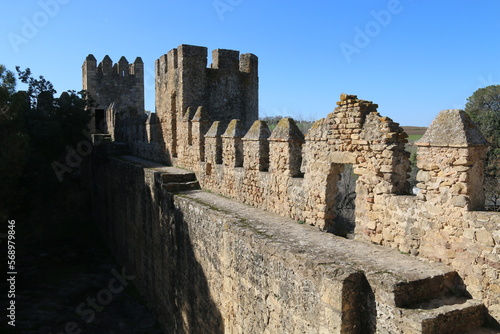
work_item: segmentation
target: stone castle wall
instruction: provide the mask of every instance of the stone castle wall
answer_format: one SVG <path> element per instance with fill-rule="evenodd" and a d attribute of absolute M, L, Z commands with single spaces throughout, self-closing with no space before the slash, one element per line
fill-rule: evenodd
<path fill-rule="evenodd" d="M 484 204 L 483 181 L 483 164 L 487 149 L 487 143 L 466 114 L 460 110 L 445 110 L 438 115 L 422 138 L 417 142 L 418 196 L 403 196 L 387 193 L 376 193 L 373 198 L 364 198 L 358 193 L 357 202 L 367 200 L 372 203 L 362 210 L 356 210 L 356 222 L 357 236 L 375 243 L 392 247 L 413 255 L 448 264 L 458 271 L 468 287 L 469 291 L 474 298 L 482 299 L 496 319 L 500 319 L 500 213 L 480 211 Z"/>
<path fill-rule="evenodd" d="M 93 163 L 95 216 L 110 248 L 128 273 L 135 276 L 134 281 L 166 333 L 338 333 L 351 334 L 390 333 L 398 334 L 449 333 L 480 327 L 486 320 L 486 309 L 480 301 L 468 299 L 456 272 L 444 265 L 425 263 L 411 256 L 369 243 L 341 238 L 304 224 L 204 191 L 170 193 L 184 181 L 191 180 L 191 172 L 182 169 L 164 166 L 132 156 L 109 156 L 106 142 L 97 147 Z M 430 299 L 436 306 L 426 306 Z"/>
<path fill-rule="evenodd" d="M 483 300 L 493 317 L 500 321 L 500 231 L 500 213 L 480 211 L 483 201 L 482 180 L 482 166 L 487 144 L 465 113 L 457 110 L 445 111 L 438 116 L 418 145 L 418 196 L 411 195 L 408 183 L 409 153 L 405 151 L 406 135 L 398 124 L 378 113 L 376 104 L 343 94 L 336 109 L 325 118 L 317 121 L 304 137 L 292 119 L 284 118 L 272 132 L 264 121 L 257 121 L 257 58 L 250 54 L 240 56 L 236 51 L 214 50 L 212 65 L 207 69 L 206 48 L 182 45 L 157 61 L 156 114 L 148 115 L 128 113 L 113 128 L 123 141 L 128 143 L 134 155 L 155 161 L 168 163 L 194 171 L 202 188 L 319 228 L 337 233 L 340 228 L 336 219 L 335 200 L 340 174 L 346 165 L 352 165 L 357 176 L 355 208 L 355 238 L 401 250 L 414 256 L 448 264 L 458 271 L 474 298 Z"/>
<path fill-rule="evenodd" d="M 348 284 L 356 285 L 362 276 L 356 269 L 344 269 L 335 275 L 328 274 L 339 266 L 325 265 L 314 271 L 303 267 L 304 259 L 296 257 L 297 246 L 289 245 L 286 252 L 281 246 L 285 245 L 274 237 L 255 234 L 249 225 L 242 219 L 226 213 L 215 205 L 181 196 L 172 196 L 162 187 L 161 172 L 171 173 L 168 168 L 144 168 L 144 164 L 112 159 L 95 167 L 97 202 L 96 215 L 108 243 L 120 262 L 135 276 L 134 282 L 157 317 L 166 333 L 250 333 L 279 332 L 302 333 L 339 333 L 342 326 L 342 301 L 355 295 L 364 293 L 362 289 L 356 290 Z M 351 317 L 351 325 L 362 323 L 363 311 Z M 116 187 L 120 188 L 125 179 L 128 184 L 123 191 L 116 193 Z M 364 333 L 358 330 L 343 332 Z M 349 289 L 349 294 L 341 291 Z"/>
<path fill-rule="evenodd" d="M 460 273 L 473 297 L 484 301 L 496 318 L 500 318 L 500 259 L 500 214 L 496 212 L 471 211 L 480 208 L 484 200 L 482 189 L 482 165 L 488 145 L 463 111 L 452 110 L 441 113 L 418 145 L 419 196 L 409 195 L 408 183 L 409 153 L 404 150 L 406 135 L 396 123 L 378 113 L 373 103 L 344 95 L 335 111 L 315 124 L 304 138 L 291 119 L 283 119 L 271 133 L 264 122 L 256 121 L 248 133 L 242 131 L 236 119 L 225 129 L 216 121 L 205 135 L 205 146 L 187 145 L 183 155 L 176 158 L 176 164 L 195 171 L 202 187 L 245 203 L 329 230 L 336 232 L 335 198 L 340 174 L 346 164 L 352 164 L 357 175 L 355 237 L 398 249 L 403 252 L 451 265 Z M 193 138 L 202 138 L 197 123 L 201 115 L 186 125 Z M 442 124 L 452 122 L 460 131 L 453 134 L 452 127 Z M 428 139 L 433 131 L 441 135 L 436 142 L 436 137 Z"/>
<path fill-rule="evenodd" d="M 408 193 L 407 173 L 409 166 L 408 154 L 404 149 L 406 135 L 398 125 L 388 118 L 378 114 L 376 105 L 368 101 L 359 100 L 354 96 L 343 95 L 337 109 L 326 118 L 316 122 L 305 138 L 291 118 L 283 118 L 271 133 L 265 122 L 256 121 L 247 133 L 239 120 L 232 120 L 226 128 L 221 122 L 214 121 L 206 133 L 200 131 L 208 126 L 201 124 L 209 118 L 203 107 L 199 107 L 192 119 L 181 122 L 180 127 L 187 136 L 186 145 L 175 160 L 175 164 L 195 171 L 203 187 L 252 205 L 293 218 L 324 229 L 335 228 L 334 202 L 340 173 L 347 163 L 355 166 L 354 172 L 359 175 L 358 184 L 359 192 L 368 198 L 373 198 L 374 193 Z M 356 203 L 361 208 L 367 205 L 365 201 Z"/>

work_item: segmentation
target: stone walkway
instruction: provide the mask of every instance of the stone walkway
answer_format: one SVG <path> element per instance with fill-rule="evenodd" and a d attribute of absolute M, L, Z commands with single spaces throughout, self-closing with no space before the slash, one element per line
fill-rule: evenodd
<path fill-rule="evenodd" d="M 391 333 L 431 333 L 435 334 L 448 333 L 500 333 L 492 328 L 481 328 L 485 321 L 486 309 L 480 301 L 470 299 L 458 274 L 448 266 L 416 258 L 384 247 L 361 241 L 344 239 L 331 234 L 320 232 L 317 228 L 294 222 L 289 219 L 204 191 L 183 192 L 182 197 L 207 206 L 242 221 L 242 233 L 250 233 L 269 245 L 274 244 L 284 253 L 303 259 L 304 263 L 312 268 L 319 266 L 362 271 L 366 277 L 377 298 L 377 303 L 387 310 L 378 309 L 377 326 L 383 327 Z"/>

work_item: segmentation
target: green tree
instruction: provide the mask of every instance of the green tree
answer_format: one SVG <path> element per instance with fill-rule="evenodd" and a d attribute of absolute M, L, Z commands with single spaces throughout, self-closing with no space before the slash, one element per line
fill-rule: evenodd
<path fill-rule="evenodd" d="M 485 137 L 491 143 L 491 148 L 488 153 L 485 165 L 485 188 L 488 204 L 492 205 L 496 209 L 497 202 L 500 197 L 500 169 L 499 165 L 500 157 L 500 85 L 492 85 L 477 90 L 468 98 L 465 110 L 477 125 Z"/>
<path fill-rule="evenodd" d="M 474 92 L 467 100 L 466 108 L 465 110 L 479 127 L 483 134 L 491 144 L 498 148 L 500 141 L 500 85 L 493 85 L 481 88 Z"/>
<path fill-rule="evenodd" d="M 85 140 L 84 132 L 90 120 L 89 104 L 90 100 L 86 98 L 86 92 L 65 91 L 60 97 L 53 96 L 56 92 L 52 84 L 42 76 L 34 79 L 29 68 L 23 71 L 16 67 L 20 81 L 27 84 L 28 88 L 26 92 L 15 92 L 15 76 L 3 66 L 0 69 L 0 137 L 0 179 L 2 186 L 0 192 L 0 215 L 19 210 L 35 212 L 41 208 L 53 208 L 56 203 L 61 204 L 75 183 L 79 184 L 77 167 L 73 176 L 63 182 L 59 181 L 52 167 L 54 161 L 64 160 L 69 147 L 75 147 L 80 141 Z"/>
<path fill-rule="evenodd" d="M 29 138 L 24 129 L 24 109 L 28 107 L 26 94 L 20 93 L 15 93 L 16 81 L 13 72 L 6 69 L 4 65 L 0 65 L 0 185 L 0 218 L 3 220 L 8 213 L 8 209 L 14 206 L 19 193 L 17 185 L 22 175 L 27 160 L 29 149 Z"/>
<path fill-rule="evenodd" d="M 0 103 L 5 104 L 7 103 L 10 97 L 15 91 L 16 82 L 15 78 L 14 73 L 8 70 L 7 70 L 5 66 L 0 64 Z"/>

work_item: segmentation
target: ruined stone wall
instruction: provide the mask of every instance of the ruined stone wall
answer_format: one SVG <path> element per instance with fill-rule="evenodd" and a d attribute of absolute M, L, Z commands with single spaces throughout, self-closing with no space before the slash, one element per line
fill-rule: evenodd
<path fill-rule="evenodd" d="M 486 154 L 487 144 L 483 137 L 465 113 L 460 110 L 445 110 L 438 115 L 425 134 L 417 144 L 418 188 L 418 196 L 401 196 L 385 193 L 375 194 L 367 211 L 357 210 L 356 229 L 357 237 L 379 244 L 396 248 L 403 252 L 435 261 L 447 263 L 457 270 L 463 279 L 473 297 L 484 301 L 491 313 L 498 321 L 500 317 L 500 213 L 479 211 L 484 204 L 483 185 L 483 163 Z"/>
<path fill-rule="evenodd" d="M 358 99 L 354 96 L 343 95 L 337 109 L 326 118 L 317 122 L 305 137 L 290 118 L 283 118 L 271 133 L 265 122 L 256 121 L 247 132 L 240 120 L 232 120 L 227 127 L 221 122 L 215 121 L 205 133 L 201 132 L 208 127 L 206 109 L 201 106 L 190 119 L 180 122 L 179 126 L 187 136 L 186 144 L 175 160 L 175 164 L 195 171 L 203 187 L 252 205 L 326 229 L 335 229 L 335 204 L 336 184 L 345 164 L 353 164 L 355 173 L 359 175 L 358 186 L 360 192 L 366 199 L 356 204 L 363 210 L 376 193 L 403 193 L 408 191 L 407 172 L 409 167 L 408 154 L 404 149 L 405 135 L 397 123 L 377 113 L 375 104 Z"/>

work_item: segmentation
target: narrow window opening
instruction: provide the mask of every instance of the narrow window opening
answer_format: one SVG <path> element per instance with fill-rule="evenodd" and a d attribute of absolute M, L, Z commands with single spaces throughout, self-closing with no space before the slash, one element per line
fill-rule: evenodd
<path fill-rule="evenodd" d="M 408 181 L 410 185 L 410 190 L 411 190 L 410 194 L 415 195 L 419 194 L 419 189 L 417 186 L 418 181 L 417 180 L 417 175 L 419 171 L 419 169 L 417 166 L 417 149 L 413 142 L 409 142 L 406 146 L 405 148 L 409 153 L 410 168 Z"/>
<path fill-rule="evenodd" d="M 425 132 L 427 128 L 417 127 L 404 127 L 405 132 L 408 134 L 408 141 L 405 145 L 405 149 L 408 153 L 409 161 L 408 181 L 409 185 L 409 193 L 412 195 L 418 195 L 420 190 L 417 186 L 417 176 L 419 169 L 417 166 L 417 147 L 414 143 L 421 138 Z"/>
<path fill-rule="evenodd" d="M 177 114 L 176 99 L 176 95 L 174 92 L 171 97 L 170 105 L 171 109 L 170 117 L 171 135 L 171 151 L 172 157 L 177 157 Z"/>
<path fill-rule="evenodd" d="M 95 124 L 94 122 L 95 132 L 98 133 L 105 133 L 105 110 L 103 109 L 96 109 L 95 112 Z"/>

